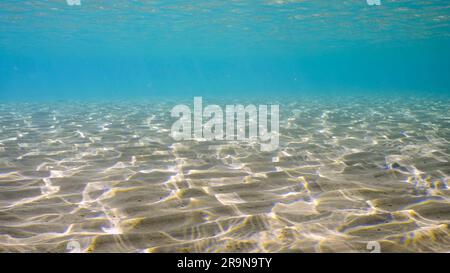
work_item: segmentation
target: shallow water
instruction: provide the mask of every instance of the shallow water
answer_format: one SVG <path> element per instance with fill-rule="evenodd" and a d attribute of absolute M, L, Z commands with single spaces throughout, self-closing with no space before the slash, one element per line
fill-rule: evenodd
<path fill-rule="evenodd" d="M 368 5 L 368 0 L 153 0 L 149 1 L 107 0 L 1 0 L 0 5 L 0 252 L 368 252 L 379 243 L 381 252 L 450 252 L 450 144 L 450 8 L 447 0 L 380 0 L 381 5 Z M 190 140 L 176 141 L 169 135 L 174 120 L 169 113 L 173 106 L 183 103 L 192 106 L 193 97 L 202 96 L 205 104 L 280 104 L 280 146 L 273 152 L 263 152 L 259 142 Z"/>
<path fill-rule="evenodd" d="M 0 103 L 0 251 L 66 252 L 71 241 L 78 243 L 82 251 L 91 252 L 328 252 L 367 252 L 367 242 L 380 242 L 382 252 L 450 252 L 450 194 L 449 189 L 450 163 L 450 100 L 434 98 L 392 98 L 374 97 L 280 100 L 280 148 L 273 152 L 261 152 L 257 143 L 213 141 L 175 141 L 168 135 L 173 119 L 169 115 L 174 102 L 116 102 Z"/>

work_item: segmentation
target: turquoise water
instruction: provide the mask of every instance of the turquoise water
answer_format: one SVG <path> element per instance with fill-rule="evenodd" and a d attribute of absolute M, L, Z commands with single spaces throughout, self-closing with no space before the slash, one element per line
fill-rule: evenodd
<path fill-rule="evenodd" d="M 193 1 L 55 0 L 0 0 L 0 252 L 368 252 L 373 246 L 381 252 L 450 252 L 450 6 L 448 0 L 434 1 L 381 0 L 381 5 L 369 5 L 366 0 L 197 0 Z M 210 140 L 197 135 L 191 139 L 173 139 L 170 131 L 176 119 L 171 116 L 171 109 L 178 104 L 192 106 L 194 97 L 203 97 L 203 104 L 258 104 L 279 106 L 279 127 L 270 125 L 276 144 L 274 149 L 262 150 L 257 140 Z"/>
<path fill-rule="evenodd" d="M 112 99 L 201 95 L 205 96 L 278 95 L 288 96 L 327 94 L 339 95 L 346 94 L 450 94 L 449 10 L 447 1 L 382 1 L 381 6 L 369 6 L 365 0 L 335 1 L 260 0 L 254 1 L 115 1 L 85 0 L 79 5 L 68 5 L 65 0 L 43 1 L 20 1 L 4 0 L 0 4 L 0 98 L 9 100 L 72 99 Z"/>

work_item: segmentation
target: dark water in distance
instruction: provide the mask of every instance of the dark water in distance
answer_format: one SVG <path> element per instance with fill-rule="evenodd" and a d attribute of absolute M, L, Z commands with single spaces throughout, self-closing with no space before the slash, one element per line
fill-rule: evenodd
<path fill-rule="evenodd" d="M 290 96 L 328 94 L 340 95 L 345 94 L 448 94 L 450 77 L 449 28 L 449 10 L 447 1 L 382 1 L 381 6 L 369 6 L 365 0 L 341 1 L 306 1 L 284 0 L 232 1 L 82 1 L 80 6 L 69 6 L 64 0 L 46 1 L 17 1 L 7 0 L 0 2 L 0 98 L 9 100 L 72 99 L 110 99 L 201 95 L 205 96 L 278 95 Z"/>

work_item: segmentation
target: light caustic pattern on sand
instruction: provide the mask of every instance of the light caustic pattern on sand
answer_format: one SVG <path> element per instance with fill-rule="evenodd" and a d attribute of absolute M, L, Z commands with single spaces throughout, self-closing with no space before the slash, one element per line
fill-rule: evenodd
<path fill-rule="evenodd" d="M 450 215 L 448 180 L 450 173 L 450 102 L 446 100 L 393 99 L 371 98 L 367 99 L 280 101 L 280 148 L 272 152 L 261 152 L 258 143 L 199 141 L 175 141 L 170 137 L 171 107 L 180 102 L 150 103 L 112 103 L 0 104 L 0 251 L 35 251 L 67 252 L 75 245 L 83 252 L 271 252 L 296 251 L 319 252 L 367 251 L 367 242 L 379 241 L 382 252 L 397 251 L 450 251 L 449 223 Z"/>

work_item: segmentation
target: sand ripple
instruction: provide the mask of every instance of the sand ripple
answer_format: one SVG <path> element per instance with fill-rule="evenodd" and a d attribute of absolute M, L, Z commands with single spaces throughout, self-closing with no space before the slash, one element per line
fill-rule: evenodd
<path fill-rule="evenodd" d="M 177 103 L 68 103 L 0 104 L 0 251 L 53 252 L 67 252 L 68 242 L 77 241 L 84 252 L 284 252 L 288 251 L 319 252 L 366 251 L 367 241 L 379 241 L 384 252 L 413 251 L 450 251 L 450 194 L 449 190 L 450 162 L 450 100 L 420 99 L 353 98 L 355 99 L 280 101 L 281 119 L 280 149 L 273 152 L 260 152 L 258 144 L 247 143 L 206 142 L 187 141 L 175 143 L 168 135 L 172 121 L 169 111 Z"/>

